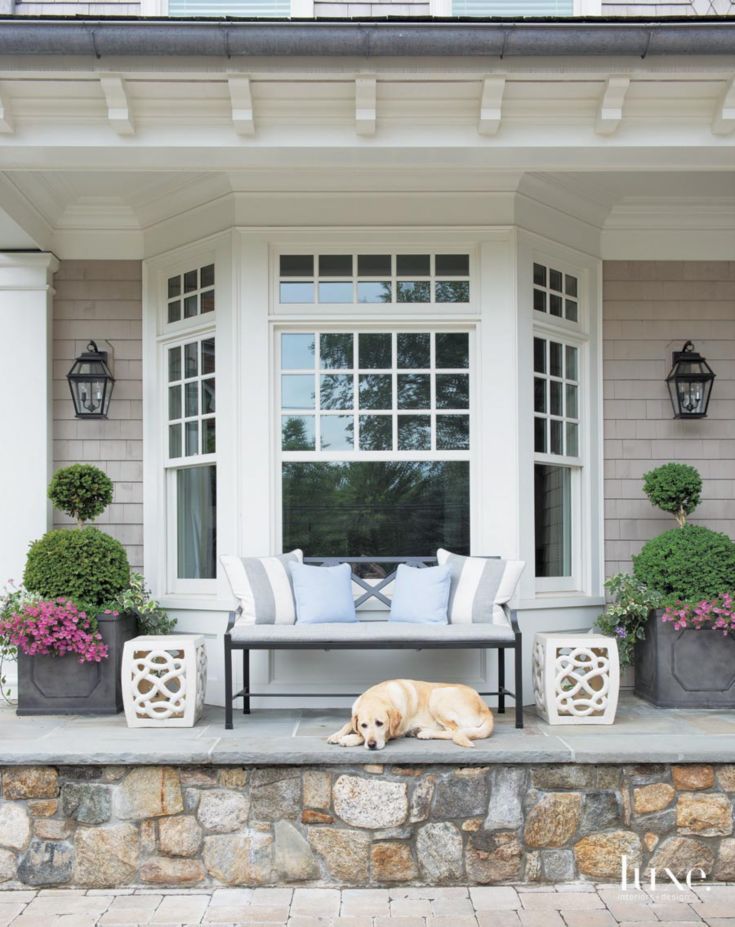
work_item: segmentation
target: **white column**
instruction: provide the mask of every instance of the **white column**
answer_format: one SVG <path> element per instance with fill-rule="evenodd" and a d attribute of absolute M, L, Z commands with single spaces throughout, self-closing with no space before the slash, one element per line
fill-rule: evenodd
<path fill-rule="evenodd" d="M 17 582 L 21 580 L 29 543 L 43 534 L 49 528 L 50 508 L 46 493 L 52 467 L 52 277 L 59 265 L 55 257 L 49 253 L 0 252 L 0 372 L 4 397 L 1 414 L 3 442 L 0 488 L 0 587 L 12 578 Z"/>

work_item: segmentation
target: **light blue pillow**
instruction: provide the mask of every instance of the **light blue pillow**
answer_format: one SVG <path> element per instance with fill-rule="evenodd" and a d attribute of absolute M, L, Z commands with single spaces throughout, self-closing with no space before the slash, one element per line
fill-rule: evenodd
<path fill-rule="evenodd" d="M 451 586 L 451 568 L 446 565 L 426 568 L 416 568 L 403 564 L 398 566 L 391 606 L 390 621 L 432 624 L 448 624 L 448 605 Z"/>
<path fill-rule="evenodd" d="M 290 562 L 288 566 L 292 577 L 296 610 L 296 622 L 300 624 L 357 622 L 352 588 L 352 573 L 349 563 L 331 567 L 305 565 L 297 562 Z"/>

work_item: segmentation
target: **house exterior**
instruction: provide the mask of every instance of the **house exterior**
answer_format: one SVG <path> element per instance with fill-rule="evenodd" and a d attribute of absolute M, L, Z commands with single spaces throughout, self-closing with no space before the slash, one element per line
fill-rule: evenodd
<path fill-rule="evenodd" d="M 604 603 L 604 576 L 626 568 L 642 543 L 668 525 L 641 495 L 642 473 L 671 459 L 693 463 L 705 478 L 704 499 L 693 520 L 735 533 L 735 23 L 719 5 L 610 5 L 529 9 L 558 19 L 486 19 L 526 11 L 464 3 L 250 5 L 171 2 L 168 8 L 143 4 L 16 3 L 0 21 L 0 318 L 6 445 L 0 501 L 0 576 L 20 578 L 27 546 L 53 523 L 44 492 L 53 469 L 74 462 L 95 462 L 113 478 L 115 498 L 99 525 L 121 540 L 158 599 L 176 614 L 181 629 L 206 634 L 210 653 L 209 702 L 222 702 L 222 635 L 233 600 L 217 561 L 221 554 L 263 555 L 298 546 L 311 555 L 427 555 L 440 546 L 527 561 L 516 604 L 528 647 L 535 631 L 588 628 Z M 259 655 L 253 682 L 265 689 L 347 692 L 387 675 L 447 677 L 486 687 L 495 673 L 482 655 L 463 654 Z M 672 356 L 690 339 L 717 373 L 707 418 L 675 420 L 665 382 Z M 76 419 L 65 375 L 91 339 L 108 352 L 116 383 L 107 420 Z M 196 19 L 205 14 L 261 17 L 248 20 Z"/>

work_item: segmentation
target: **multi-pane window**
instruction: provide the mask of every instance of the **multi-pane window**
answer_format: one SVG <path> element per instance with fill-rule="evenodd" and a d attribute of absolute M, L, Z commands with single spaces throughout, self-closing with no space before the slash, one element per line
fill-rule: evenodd
<path fill-rule="evenodd" d="M 168 421 L 168 456 L 172 459 L 215 453 L 216 447 L 216 418 L 215 338 L 210 336 L 183 342 L 168 349 L 168 380 L 167 399 Z"/>
<path fill-rule="evenodd" d="M 283 451 L 323 451 L 327 452 L 362 451 L 467 451 L 470 445 L 469 337 L 466 332 L 371 332 L 291 333 L 281 334 L 281 445 Z"/>
<path fill-rule="evenodd" d="M 215 308 L 215 270 L 213 263 L 172 276 L 167 279 L 167 320 L 169 324 L 207 314 L 213 312 Z"/>
<path fill-rule="evenodd" d="M 168 347 L 166 351 L 166 371 L 167 449 L 169 461 L 169 476 L 174 482 L 171 498 L 176 512 L 175 567 L 177 579 L 210 579 L 216 577 L 216 466 L 212 458 L 216 450 L 216 393 L 215 338 L 209 334 Z"/>
<path fill-rule="evenodd" d="M 435 254 L 284 254 L 280 256 L 278 292 L 280 304 L 433 304 L 465 304 L 470 302 L 470 259 L 467 253 Z"/>
<path fill-rule="evenodd" d="M 540 263 L 533 263 L 533 307 L 535 311 L 545 313 L 552 317 L 563 319 L 575 323 L 579 321 L 579 281 L 577 276 L 563 272 Z"/>
<path fill-rule="evenodd" d="M 574 571 L 575 519 L 575 491 L 582 467 L 581 434 L 581 347 L 564 335 L 565 323 L 580 321 L 580 281 L 577 275 L 559 270 L 548 264 L 533 262 L 533 310 L 546 316 L 543 328 L 533 335 L 533 431 L 534 451 L 535 577 L 552 581 L 548 588 L 570 588 Z M 558 335 L 551 332 L 554 321 L 559 321 Z"/>
<path fill-rule="evenodd" d="M 534 449 L 536 453 L 577 458 L 579 453 L 579 348 L 551 338 L 535 336 L 534 341 Z"/>
<path fill-rule="evenodd" d="M 280 335 L 281 459 L 284 550 L 299 546 L 312 556 L 428 556 L 441 545 L 468 554 L 470 522 L 470 339 L 467 331 L 367 331 L 285 332 Z"/>

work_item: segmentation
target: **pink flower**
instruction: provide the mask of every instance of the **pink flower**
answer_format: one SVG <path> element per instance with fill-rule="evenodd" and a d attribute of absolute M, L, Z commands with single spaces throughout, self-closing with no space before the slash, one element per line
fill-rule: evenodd
<path fill-rule="evenodd" d="M 60 597 L 55 600 L 48 600 L 26 605 L 0 623 L 0 635 L 5 637 L 26 655 L 66 654 L 71 653 L 78 654 L 81 662 L 99 662 L 107 657 L 108 650 L 93 622 L 68 599 Z"/>
<path fill-rule="evenodd" d="M 666 608 L 661 621 L 673 623 L 674 630 L 695 629 L 710 629 L 721 630 L 724 635 L 735 631 L 735 600 L 731 593 L 724 593 L 711 599 L 703 599 L 696 603 L 690 604 L 679 602 Z"/>

